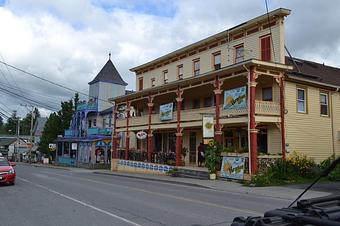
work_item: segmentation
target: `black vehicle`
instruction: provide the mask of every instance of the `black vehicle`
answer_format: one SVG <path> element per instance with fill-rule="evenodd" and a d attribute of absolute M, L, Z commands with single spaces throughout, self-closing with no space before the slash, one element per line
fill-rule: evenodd
<path fill-rule="evenodd" d="M 324 197 L 308 199 L 298 201 L 309 189 L 323 177 L 327 176 L 340 162 L 340 158 L 338 158 L 309 186 L 290 204 L 288 208 L 283 208 L 269 211 L 265 212 L 263 217 L 250 217 L 246 218 L 242 217 L 236 217 L 231 225 L 232 226 L 302 226 L 306 225 L 323 226 L 340 226 L 340 195 L 333 195 Z M 298 202 L 296 206 L 292 207 L 296 202 Z"/>

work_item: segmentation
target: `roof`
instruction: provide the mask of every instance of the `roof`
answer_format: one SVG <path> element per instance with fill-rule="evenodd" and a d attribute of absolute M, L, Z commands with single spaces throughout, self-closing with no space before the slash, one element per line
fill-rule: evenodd
<path fill-rule="evenodd" d="M 122 78 L 110 59 L 109 59 L 102 69 L 92 81 L 88 83 L 90 85 L 99 81 L 112 83 L 125 86 L 128 85 Z"/>
<path fill-rule="evenodd" d="M 295 78 L 305 79 L 314 82 L 324 83 L 325 84 L 335 86 L 339 86 L 340 88 L 340 68 L 333 67 L 318 63 L 301 59 L 295 58 L 291 58 L 286 56 L 286 57 L 285 61 L 287 65 L 293 66 L 293 71 L 291 71 L 287 73 L 288 77 Z"/>
<path fill-rule="evenodd" d="M 41 117 L 37 118 L 37 119 L 35 123 L 33 131 L 34 131 L 34 136 L 41 136 L 44 129 L 44 127 L 47 121 L 47 118 Z"/>
<path fill-rule="evenodd" d="M 112 114 L 113 110 L 113 107 L 109 107 L 111 108 L 108 108 L 98 113 L 101 115 L 103 115 Z"/>
<path fill-rule="evenodd" d="M 228 34 L 234 32 L 239 32 L 249 27 L 254 26 L 254 24 L 258 23 L 262 21 L 268 21 L 268 18 L 274 18 L 280 16 L 282 17 L 287 16 L 290 14 L 291 10 L 283 8 L 279 8 L 277 9 L 272 11 L 267 14 L 267 13 L 257 17 L 226 30 L 216 34 L 208 37 L 199 41 L 184 47 L 169 53 L 144 64 L 135 67 L 130 69 L 130 71 L 134 72 L 141 69 L 160 62 L 182 54 L 185 52 L 189 51 L 205 44 L 221 38 L 227 37 Z"/>
<path fill-rule="evenodd" d="M 8 146 L 15 142 L 17 139 L 15 138 L 0 138 L 0 146 Z"/>

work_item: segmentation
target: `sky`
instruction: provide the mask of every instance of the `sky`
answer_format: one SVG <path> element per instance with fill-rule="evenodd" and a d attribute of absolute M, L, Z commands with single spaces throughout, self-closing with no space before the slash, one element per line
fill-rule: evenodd
<path fill-rule="evenodd" d="M 129 84 L 127 89 L 135 89 L 135 76 L 129 69 L 204 38 L 266 13 L 265 0 L 208 0 L 71 0 L 48 1 L 44 0 L 0 0 L 0 60 L 37 75 L 84 93 L 88 93 L 88 83 L 92 80 L 107 61 L 109 52 L 113 62 L 123 78 Z M 340 2 L 328 0 L 268 0 L 268 6 L 270 11 L 280 7 L 291 9 L 291 14 L 285 19 L 286 45 L 293 56 L 340 67 L 340 32 L 338 23 L 340 12 Z M 39 108 L 44 116 L 60 106 L 60 101 L 70 99 L 75 93 L 39 80 L 0 64 L 0 87 L 8 89 L 15 93 L 43 103 L 44 107 Z M 23 116 L 27 113 L 27 107 L 19 106 L 28 102 L 0 92 L 0 112 L 8 115 L 13 110 L 18 110 L 19 114 Z M 86 95 L 81 97 L 86 100 Z"/>

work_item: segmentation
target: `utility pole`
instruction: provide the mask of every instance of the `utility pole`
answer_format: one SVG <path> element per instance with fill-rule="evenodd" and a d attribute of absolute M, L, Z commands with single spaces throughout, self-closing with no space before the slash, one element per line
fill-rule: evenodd
<path fill-rule="evenodd" d="M 31 112 L 31 119 L 30 134 L 30 142 L 29 157 L 28 155 L 29 159 L 29 163 L 31 164 L 31 155 L 33 144 L 33 124 L 35 116 L 34 107 L 33 105 L 27 105 L 21 104 L 21 106 L 24 106 L 28 108 L 29 107 L 31 107 L 30 114 Z"/>
<path fill-rule="evenodd" d="M 16 144 L 17 143 L 14 154 L 14 161 L 17 161 L 17 153 L 19 153 L 19 150 L 18 152 L 20 145 L 19 146 L 20 138 L 19 140 L 20 132 L 20 119 L 18 116 L 17 121 L 17 140 Z"/>

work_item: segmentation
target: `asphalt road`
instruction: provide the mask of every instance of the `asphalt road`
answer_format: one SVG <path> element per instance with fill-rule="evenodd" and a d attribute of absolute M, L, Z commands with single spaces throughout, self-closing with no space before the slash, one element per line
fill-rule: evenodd
<path fill-rule="evenodd" d="M 0 186 L 0 226 L 7 226 L 38 226 L 61 225 L 59 226 L 110 225 L 229 225 L 235 216 L 261 215 L 264 211 L 288 205 L 289 200 L 229 192 L 218 191 L 213 189 L 137 179 L 95 174 L 90 171 L 80 169 L 71 171 L 56 169 L 40 168 L 19 164 L 16 168 L 17 174 L 17 181 L 15 186 Z"/>

